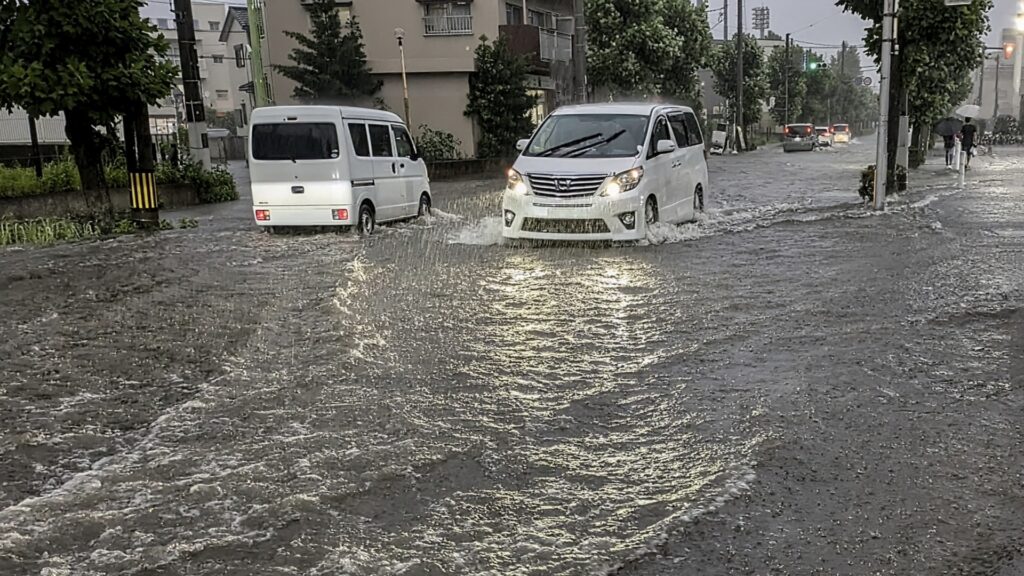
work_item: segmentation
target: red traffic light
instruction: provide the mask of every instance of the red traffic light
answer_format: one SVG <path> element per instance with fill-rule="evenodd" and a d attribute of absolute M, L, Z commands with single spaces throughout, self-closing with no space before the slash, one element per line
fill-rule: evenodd
<path fill-rule="evenodd" d="M 1004 42 L 1003 47 L 1003 53 L 1004 59 L 1008 60 L 1012 59 L 1016 48 L 1016 44 L 1012 42 Z"/>

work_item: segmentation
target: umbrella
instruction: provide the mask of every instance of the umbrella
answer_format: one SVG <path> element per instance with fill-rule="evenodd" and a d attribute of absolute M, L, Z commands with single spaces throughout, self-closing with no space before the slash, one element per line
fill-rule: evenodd
<path fill-rule="evenodd" d="M 969 104 L 959 107 L 956 111 L 956 115 L 966 118 L 972 118 L 977 117 L 980 113 L 980 106 L 976 105 Z"/>
<path fill-rule="evenodd" d="M 962 121 L 955 118 L 949 117 L 938 122 L 935 126 L 934 131 L 941 136 L 945 137 L 952 136 L 960 132 L 963 125 Z"/>

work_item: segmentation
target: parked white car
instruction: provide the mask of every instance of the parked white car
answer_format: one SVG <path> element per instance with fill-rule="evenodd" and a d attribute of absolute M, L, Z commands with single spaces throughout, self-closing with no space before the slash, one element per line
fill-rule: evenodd
<path fill-rule="evenodd" d="M 363 108 L 319 106 L 281 106 L 258 108 L 252 111 L 249 142 L 249 163 L 253 200 L 253 215 L 257 225 L 265 227 L 296 226 L 355 226 L 361 234 L 371 234 L 378 223 L 410 218 L 429 213 L 432 201 L 425 163 L 419 158 L 411 135 L 399 117 L 393 113 Z"/>
<path fill-rule="evenodd" d="M 702 209 L 709 180 L 703 134 L 695 114 L 691 108 L 651 104 L 592 104 L 559 108 L 544 121 L 531 138 L 516 144 L 522 153 L 509 171 L 502 204 L 503 234 L 505 238 L 583 241 L 592 240 L 628 241 L 642 239 L 651 224 L 661 221 L 669 223 L 692 221 Z"/>

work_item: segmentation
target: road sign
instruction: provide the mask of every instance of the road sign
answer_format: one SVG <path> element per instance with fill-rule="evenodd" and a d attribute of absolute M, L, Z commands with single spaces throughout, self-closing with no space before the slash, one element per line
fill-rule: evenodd
<path fill-rule="evenodd" d="M 863 85 L 866 86 L 871 86 L 873 82 L 872 78 L 870 77 L 864 77 L 863 80 Z"/>
<path fill-rule="evenodd" d="M 859 76 L 854 79 L 854 84 L 855 86 L 859 86 L 864 84 L 864 77 Z"/>

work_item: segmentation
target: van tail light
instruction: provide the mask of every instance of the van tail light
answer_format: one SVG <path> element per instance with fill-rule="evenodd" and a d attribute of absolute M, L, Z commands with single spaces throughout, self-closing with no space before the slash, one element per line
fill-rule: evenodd
<path fill-rule="evenodd" d="M 332 219 L 336 221 L 347 221 L 349 218 L 349 209 L 332 209 Z"/>
<path fill-rule="evenodd" d="M 262 209 L 256 209 L 255 212 L 255 217 L 257 221 L 270 221 L 270 210 Z"/>

